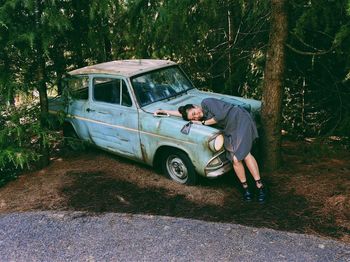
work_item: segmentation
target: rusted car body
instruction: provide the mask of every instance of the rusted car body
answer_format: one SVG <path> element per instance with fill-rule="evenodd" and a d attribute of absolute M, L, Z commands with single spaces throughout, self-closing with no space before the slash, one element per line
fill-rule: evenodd
<path fill-rule="evenodd" d="M 65 134 L 72 134 L 101 148 L 122 156 L 153 166 L 159 165 L 167 175 L 178 183 L 187 184 L 195 184 L 199 175 L 212 178 L 222 175 L 231 169 L 231 164 L 225 157 L 222 132 L 214 127 L 193 124 L 187 134 L 180 131 L 187 122 L 178 117 L 152 114 L 158 109 L 175 110 L 180 106 L 190 103 L 199 105 L 204 98 L 211 97 L 222 99 L 236 105 L 244 106 L 254 115 L 259 114 L 261 104 L 260 101 L 201 91 L 195 88 L 177 64 L 171 61 L 143 59 L 144 60 L 126 60 L 114 61 L 85 67 L 69 72 L 68 76 L 65 81 L 67 87 L 71 92 L 68 103 L 64 103 L 62 97 L 51 99 L 49 103 L 49 112 L 55 115 L 63 110 L 66 114 L 64 127 Z"/>

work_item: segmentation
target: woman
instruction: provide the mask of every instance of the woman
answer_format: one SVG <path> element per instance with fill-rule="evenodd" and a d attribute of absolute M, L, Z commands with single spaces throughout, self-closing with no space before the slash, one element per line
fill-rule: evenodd
<path fill-rule="evenodd" d="M 202 102 L 200 107 L 195 105 L 189 104 L 179 107 L 178 111 L 166 110 L 157 110 L 154 114 L 168 114 L 176 116 L 182 116 L 184 120 L 191 121 L 196 124 L 209 125 L 215 125 L 222 129 L 224 134 L 224 144 L 227 154 L 228 159 L 233 163 L 233 167 L 237 176 L 241 183 L 243 188 L 243 199 L 246 201 L 252 201 L 252 195 L 248 187 L 244 166 L 242 162 L 244 161 L 247 167 L 255 180 L 258 193 L 257 198 L 259 202 L 264 202 L 266 197 L 265 191 L 261 180 L 258 165 L 254 157 L 250 152 L 252 147 L 253 142 L 258 136 L 256 126 L 249 112 L 242 108 L 215 98 L 205 98 Z"/>

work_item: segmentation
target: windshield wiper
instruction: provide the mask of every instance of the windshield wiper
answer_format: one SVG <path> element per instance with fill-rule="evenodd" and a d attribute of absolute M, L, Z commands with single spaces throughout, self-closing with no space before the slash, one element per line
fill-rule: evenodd
<path fill-rule="evenodd" d="M 169 101 L 176 98 L 177 97 L 178 97 L 184 94 L 187 94 L 188 91 L 194 89 L 192 88 L 185 90 L 175 94 L 168 97 L 163 98 L 157 101 L 160 101 L 165 100 Z"/>

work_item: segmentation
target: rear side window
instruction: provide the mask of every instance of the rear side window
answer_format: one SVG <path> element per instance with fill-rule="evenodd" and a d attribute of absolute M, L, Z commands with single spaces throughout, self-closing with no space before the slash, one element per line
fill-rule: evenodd
<path fill-rule="evenodd" d="M 64 79 L 64 81 L 71 95 L 74 99 L 83 100 L 87 100 L 88 98 L 88 92 L 89 78 L 86 76 L 74 76 Z"/>
<path fill-rule="evenodd" d="M 93 85 L 93 97 L 95 101 L 103 102 L 107 103 L 116 104 L 127 106 L 131 106 L 132 104 L 129 93 L 128 92 L 127 87 L 124 81 L 120 79 L 108 78 L 94 78 Z"/>

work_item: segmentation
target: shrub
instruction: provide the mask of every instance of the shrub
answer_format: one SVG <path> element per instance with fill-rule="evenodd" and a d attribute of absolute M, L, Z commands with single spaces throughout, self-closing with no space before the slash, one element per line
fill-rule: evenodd
<path fill-rule="evenodd" d="M 42 146 L 49 146 L 54 144 L 53 142 L 59 140 L 55 132 L 49 130 L 41 127 L 39 119 L 40 110 L 38 104 L 26 103 L 19 106 L 0 106 L 0 187 L 8 181 L 16 177 L 22 170 L 32 168 L 39 159 L 40 159 Z"/>

